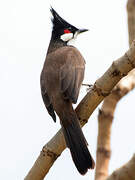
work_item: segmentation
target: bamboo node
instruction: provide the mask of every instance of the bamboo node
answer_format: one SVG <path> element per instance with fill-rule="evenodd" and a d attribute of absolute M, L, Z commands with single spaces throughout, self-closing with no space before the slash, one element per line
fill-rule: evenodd
<path fill-rule="evenodd" d="M 102 88 L 97 87 L 96 82 L 94 85 L 94 89 L 93 87 L 94 91 L 96 91 L 98 95 L 99 96 L 101 96 L 105 97 L 109 95 L 111 93 L 109 92 L 106 91 L 106 92 L 101 89 Z"/>
<path fill-rule="evenodd" d="M 88 121 L 88 119 L 79 119 L 80 123 L 80 124 L 84 124 L 85 122 L 85 125 Z"/>
<path fill-rule="evenodd" d="M 118 69 L 116 68 L 118 68 L 117 65 L 116 61 L 113 61 L 112 65 L 113 69 L 111 73 L 111 77 L 114 77 L 112 78 L 119 76 L 119 77 L 123 77 L 127 75 L 127 72 L 122 72 Z"/>
<path fill-rule="evenodd" d="M 135 65 L 130 58 L 128 54 L 129 53 L 125 53 L 125 55 L 129 63 L 132 67 L 133 68 L 135 68 Z M 133 41 L 134 43 L 135 45 L 135 41 Z"/>
<path fill-rule="evenodd" d="M 117 69 L 116 69 L 111 73 L 112 77 L 119 76 L 121 75 L 120 71 Z"/>
<path fill-rule="evenodd" d="M 110 158 L 111 156 L 111 151 L 101 147 L 100 146 L 97 150 L 98 153 L 102 153 L 105 157 Z"/>
<path fill-rule="evenodd" d="M 41 152 L 42 155 L 44 156 L 48 156 L 52 159 L 53 159 L 54 162 L 60 155 L 57 154 L 46 148 L 48 147 L 44 146 Z"/>
<path fill-rule="evenodd" d="M 102 117 L 104 118 L 102 119 L 107 119 L 107 121 L 110 120 L 112 121 L 114 117 L 109 111 L 109 113 L 104 111 L 103 109 L 99 109 L 98 117 Z M 101 118 L 98 119 L 100 120 Z"/>

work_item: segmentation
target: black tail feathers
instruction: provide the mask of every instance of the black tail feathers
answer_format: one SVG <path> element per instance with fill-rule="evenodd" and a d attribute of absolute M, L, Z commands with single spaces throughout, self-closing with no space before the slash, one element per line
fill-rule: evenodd
<path fill-rule="evenodd" d="M 74 113 L 70 116 L 70 120 L 66 118 L 66 119 L 64 117 L 64 121 L 61 121 L 63 131 L 66 143 L 70 150 L 72 157 L 73 160 L 76 167 L 80 173 L 80 174 L 84 175 L 87 171 L 89 169 L 93 169 L 95 165 L 94 160 L 93 160 L 91 155 L 87 147 L 87 143 L 82 131 L 80 127 L 79 122 L 75 113 Z M 65 123 L 66 120 L 66 124 Z"/>

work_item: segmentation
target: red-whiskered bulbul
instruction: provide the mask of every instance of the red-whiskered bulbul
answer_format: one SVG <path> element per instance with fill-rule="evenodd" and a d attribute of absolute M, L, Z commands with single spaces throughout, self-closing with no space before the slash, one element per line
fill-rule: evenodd
<path fill-rule="evenodd" d="M 79 172 L 83 175 L 87 172 L 88 169 L 93 169 L 95 164 L 89 151 L 87 147 L 87 142 L 80 127 L 79 121 L 75 112 L 72 106 L 72 103 L 76 103 L 78 98 L 80 87 L 84 78 L 85 61 L 80 52 L 75 47 L 70 45 L 70 42 L 76 38 L 78 34 L 87 31 L 87 29 L 79 29 L 70 24 L 60 17 L 56 11 L 51 7 L 53 29 L 52 30 L 52 34 L 46 58 L 41 75 L 41 91 L 43 100 L 48 112 L 56 123 L 56 119 L 55 112 L 59 117 L 63 132 L 67 146 L 70 150 L 74 163 Z"/>

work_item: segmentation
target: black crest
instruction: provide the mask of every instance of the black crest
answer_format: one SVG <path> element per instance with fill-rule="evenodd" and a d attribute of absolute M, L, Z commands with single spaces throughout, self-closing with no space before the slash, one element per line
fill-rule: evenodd
<path fill-rule="evenodd" d="M 77 30 L 77 28 L 76 28 L 70 24 L 62 18 L 61 18 L 57 12 L 51 7 L 50 11 L 51 11 L 53 17 L 51 19 L 53 26 L 53 31 L 58 31 L 60 29 L 69 28 L 73 28 Z"/>

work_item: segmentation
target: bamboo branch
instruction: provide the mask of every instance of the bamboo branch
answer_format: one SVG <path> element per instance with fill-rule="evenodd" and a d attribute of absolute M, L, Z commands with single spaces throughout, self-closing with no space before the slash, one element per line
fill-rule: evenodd
<path fill-rule="evenodd" d="M 108 165 L 111 153 L 110 146 L 110 142 L 111 128 L 113 117 L 110 113 L 105 111 L 103 107 L 99 110 L 98 119 L 98 139 L 97 144 L 96 161 L 96 167 L 95 176 L 95 180 L 105 180 L 105 179 L 108 175 Z"/>
<path fill-rule="evenodd" d="M 135 70 L 132 70 L 128 75 L 119 82 L 113 90 L 111 94 L 104 100 L 101 110 L 99 112 L 98 121 L 98 125 L 99 129 L 98 134 L 97 151 L 96 158 L 96 165 L 95 180 L 105 180 L 108 175 L 108 170 L 110 158 L 111 151 L 110 144 L 111 129 L 114 113 L 116 106 L 120 99 L 133 89 L 135 86 Z M 127 6 L 128 18 L 129 41 L 130 46 L 131 44 L 131 43 L 135 37 L 135 0 L 128 0 Z"/>
<path fill-rule="evenodd" d="M 135 154 L 134 154 L 130 161 L 125 164 L 125 165 L 118 169 L 113 172 L 106 180 L 134 180 L 135 178 Z"/>
<path fill-rule="evenodd" d="M 127 6 L 128 18 L 128 26 L 129 40 L 129 41 L 130 46 L 132 42 L 135 37 L 135 0 L 128 0 Z"/>
<path fill-rule="evenodd" d="M 88 119 L 92 113 L 99 104 L 111 91 L 121 78 L 125 76 L 130 71 L 135 67 L 135 41 L 133 41 L 131 48 L 120 58 L 112 63 L 112 64 L 108 70 L 104 73 L 102 77 L 97 80 L 94 85 L 93 89 L 85 96 L 77 107 L 76 110 L 77 115 L 80 121 L 81 126 L 83 126 L 88 120 Z M 25 180 L 43 180 L 43 179 L 46 175 L 53 164 L 57 158 L 62 152 L 62 151 L 66 148 L 64 139 L 61 128 L 56 135 L 44 146 L 39 156 L 31 169 L 28 174 L 25 178 Z"/>
<path fill-rule="evenodd" d="M 135 72 L 133 69 L 130 73 L 117 84 L 110 95 L 104 99 L 103 105 L 102 106 L 100 111 L 99 109 L 98 122 L 98 137 L 97 148 L 96 161 L 96 165 L 95 180 L 104 180 L 107 178 L 108 174 L 108 170 L 111 152 L 110 144 L 111 130 L 114 114 L 116 107 L 117 104 L 120 100 L 123 97 L 135 87 Z"/>

